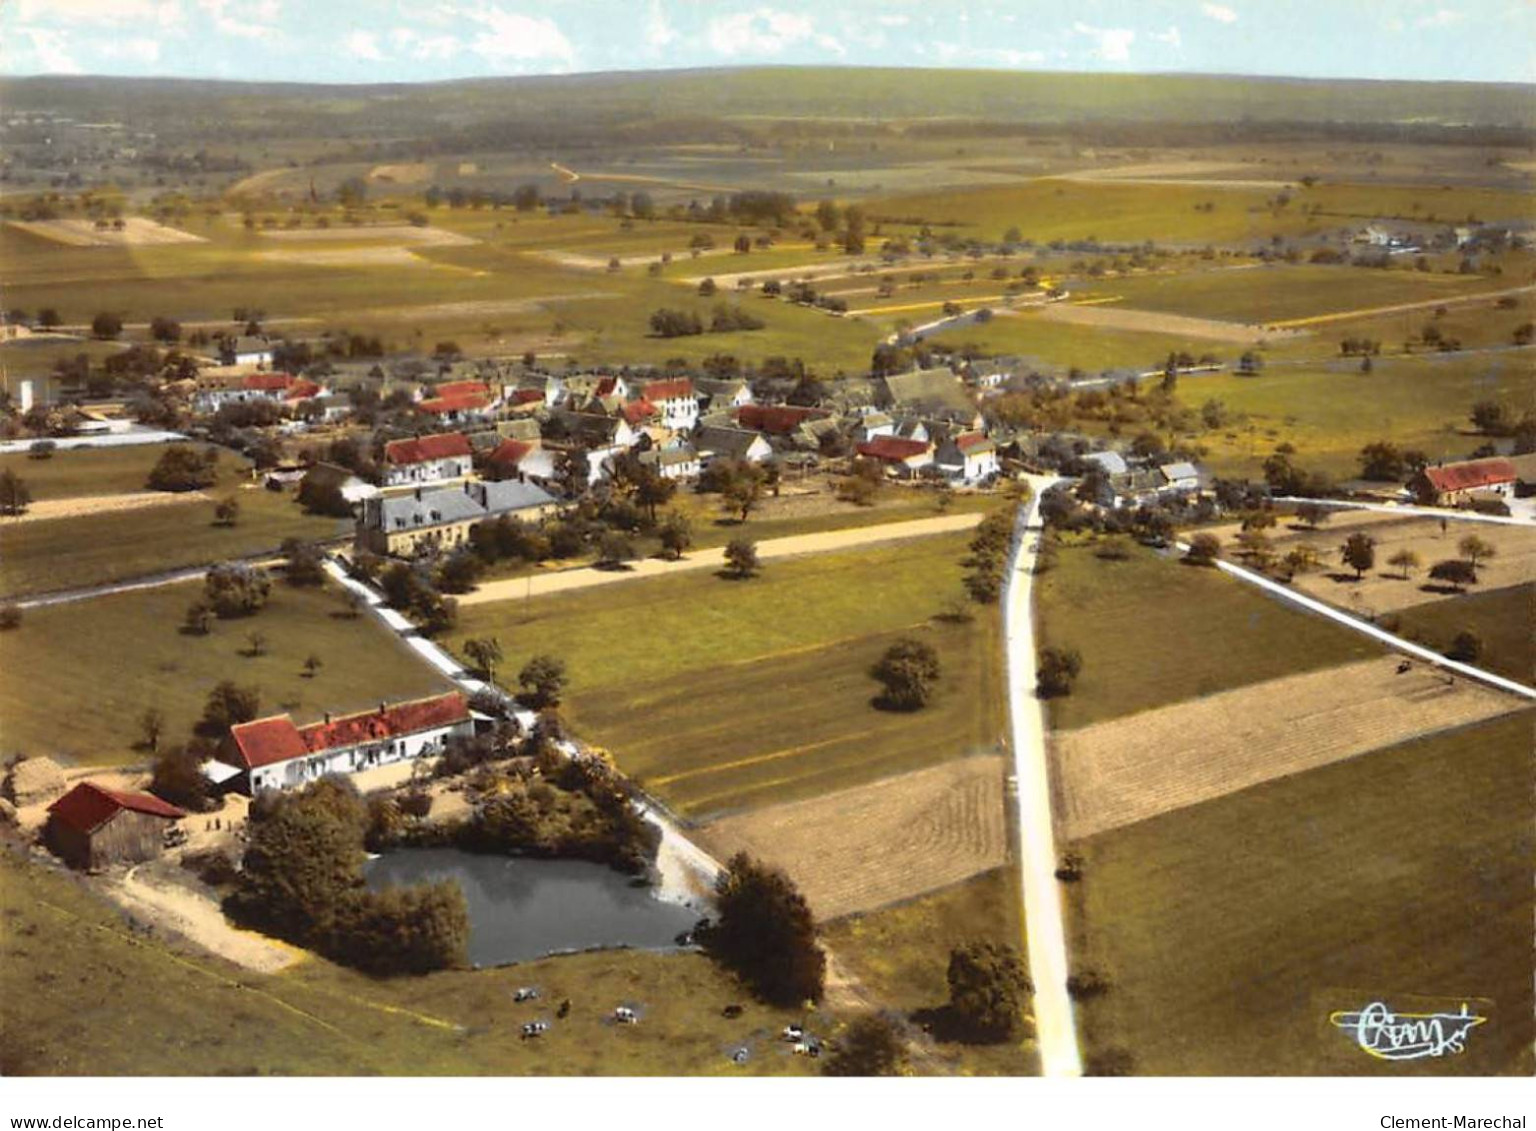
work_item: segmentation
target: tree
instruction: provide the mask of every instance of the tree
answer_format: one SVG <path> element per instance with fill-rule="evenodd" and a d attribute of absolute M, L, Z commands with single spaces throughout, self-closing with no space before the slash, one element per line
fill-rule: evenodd
<path fill-rule="evenodd" d="M 467 639 L 463 645 L 465 653 L 483 675 L 487 683 L 494 683 L 496 666 L 503 660 L 503 651 L 498 639 L 493 636 Z"/>
<path fill-rule="evenodd" d="M 1458 549 L 1460 553 L 1471 565 L 1474 571 L 1482 564 L 1496 556 L 1496 547 L 1474 534 L 1463 537 L 1458 543 Z"/>
<path fill-rule="evenodd" d="M 14 603 L 6 603 L 0 606 L 0 630 L 7 631 L 19 628 L 22 623 L 22 611 L 20 606 Z"/>
<path fill-rule="evenodd" d="M 1396 445 L 1384 440 L 1367 444 L 1361 451 L 1358 457 L 1362 478 L 1378 481 L 1395 481 L 1403 478 L 1407 470 L 1404 454 Z"/>
<path fill-rule="evenodd" d="M 259 631 L 253 631 L 247 634 L 247 655 L 254 658 L 265 654 L 268 641 L 266 635 Z"/>
<path fill-rule="evenodd" d="M 182 329 L 180 323 L 172 319 L 161 316 L 155 316 L 150 323 L 150 335 L 156 341 L 166 343 L 178 342 L 182 335 Z"/>
<path fill-rule="evenodd" d="M 744 980 L 763 1001 L 786 1008 L 822 999 L 827 958 L 816 942 L 815 923 L 808 904 L 785 873 L 760 862 L 743 852 L 733 856 L 716 881 L 717 921 L 705 931 L 702 941 L 709 952 Z"/>
<path fill-rule="evenodd" d="M 212 738 L 221 739 L 227 736 L 232 726 L 251 721 L 257 717 L 261 709 L 259 689 L 253 687 L 243 688 L 228 680 L 223 680 L 212 689 L 206 701 L 203 715 L 197 726 L 198 732 Z"/>
<path fill-rule="evenodd" d="M 891 645 L 869 671 L 870 676 L 881 684 L 884 690 L 878 704 L 891 709 L 909 711 L 921 709 L 932 700 L 941 671 L 939 657 L 931 644 L 913 637 L 903 637 Z"/>
<path fill-rule="evenodd" d="M 226 527 L 232 527 L 237 525 L 240 511 L 240 503 L 235 497 L 226 497 L 218 502 L 215 506 L 215 525 Z"/>
<path fill-rule="evenodd" d="M 205 576 L 205 598 L 215 615 L 222 619 L 226 619 L 253 615 L 266 605 L 270 595 L 271 585 L 270 577 L 265 570 L 242 562 L 231 562 L 212 566 Z"/>
<path fill-rule="evenodd" d="M 818 203 L 816 211 L 817 222 L 823 232 L 831 233 L 837 230 L 840 220 L 840 211 L 835 203 L 830 200 L 823 200 Z"/>
<path fill-rule="evenodd" d="M 100 340 L 114 340 L 122 333 L 123 325 L 121 317 L 114 312 L 100 312 L 94 316 L 91 325 L 92 336 Z"/>
<path fill-rule="evenodd" d="M 49 330 L 54 329 L 62 324 L 62 318 L 56 308 L 44 307 L 39 310 L 35 320 L 38 329 Z"/>
<path fill-rule="evenodd" d="M 675 562 L 691 547 L 693 541 L 692 524 L 685 514 L 674 512 L 667 516 L 659 531 L 660 544 Z"/>
<path fill-rule="evenodd" d="M 193 601 L 188 607 L 184 616 L 183 625 L 184 631 L 194 635 L 205 635 L 210 631 L 213 614 L 212 608 L 206 600 L 200 598 Z"/>
<path fill-rule="evenodd" d="M 139 718 L 140 738 L 140 746 L 152 753 L 158 752 L 160 741 L 165 729 L 166 721 L 163 712 L 153 706 L 146 709 Z"/>
<path fill-rule="evenodd" d="M 309 587 L 322 585 L 326 579 L 324 550 L 319 544 L 302 541 L 296 538 L 289 538 L 282 543 L 281 550 L 285 558 L 284 575 L 287 582 L 294 587 Z"/>
<path fill-rule="evenodd" d="M 1184 560 L 1192 564 L 1206 566 L 1213 566 L 1220 555 L 1220 541 L 1213 533 L 1199 533 L 1192 537 Z"/>
<path fill-rule="evenodd" d="M 596 565 L 605 568 L 616 568 L 633 559 L 636 554 L 634 543 L 627 535 L 620 531 L 610 530 L 602 535 L 599 541 Z"/>
<path fill-rule="evenodd" d="M 567 682 L 566 668 L 562 660 L 547 654 L 539 654 L 531 658 L 519 672 L 518 680 L 525 698 L 535 707 L 540 709 L 558 704 L 562 692 Z"/>
<path fill-rule="evenodd" d="M 1458 592 L 1463 591 L 1466 586 L 1478 582 L 1476 568 L 1468 561 L 1463 559 L 1448 559 L 1436 563 L 1430 568 L 1429 577 L 1433 580 L 1447 582 Z"/>
<path fill-rule="evenodd" d="M 752 464 L 740 464 L 721 491 L 724 500 L 732 512 L 736 513 L 740 522 L 745 523 L 751 512 L 761 500 L 764 490 L 764 477 L 761 469 Z"/>
<path fill-rule="evenodd" d="M 1405 548 L 1395 552 L 1387 560 L 1387 564 L 1399 569 L 1403 580 L 1407 580 L 1412 571 L 1420 567 L 1421 559 L 1416 552 Z"/>
<path fill-rule="evenodd" d="M 149 489 L 172 492 L 185 492 L 205 489 L 213 485 L 217 478 L 217 449 L 211 448 L 201 454 L 191 447 L 183 444 L 173 444 L 165 449 L 148 476 L 147 485 Z"/>
<path fill-rule="evenodd" d="M 303 674 L 305 678 L 313 679 L 316 676 L 323 665 L 323 661 L 316 653 L 311 653 L 306 658 L 303 664 Z"/>
<path fill-rule="evenodd" d="M 994 1041 L 1011 1040 L 1019 1030 L 1028 1000 L 1033 990 L 1017 951 L 1011 946 L 980 942 L 953 948 L 947 973 L 950 996 L 949 1008 L 953 1016 L 973 1038 Z"/>
<path fill-rule="evenodd" d="M 156 755 L 152 764 L 151 792 L 171 803 L 193 811 L 207 808 L 209 795 L 209 781 L 202 771 L 202 763 L 206 760 L 205 753 L 196 743 L 170 747 Z"/>
<path fill-rule="evenodd" d="M 1485 400 L 1475 403 L 1470 411 L 1470 419 L 1476 429 L 1486 435 L 1501 436 L 1508 433 L 1512 425 L 1509 411 L 1506 406 L 1496 401 Z"/>
<path fill-rule="evenodd" d="M 746 579 L 755 575 L 760 566 L 755 542 L 745 537 L 737 537 L 730 540 L 724 552 L 726 572 L 729 576 L 739 579 Z"/>
<path fill-rule="evenodd" d="M 847 1077 L 883 1077 L 904 1075 L 906 1071 L 906 1046 L 899 1023 L 883 1013 L 869 1013 L 860 1016 L 850 1023 L 838 1040 L 833 1054 L 824 1064 L 825 1075 Z"/>
<path fill-rule="evenodd" d="M 9 516 L 20 515 L 31 503 L 33 498 L 28 484 L 9 467 L 0 472 L 0 513 Z"/>
<path fill-rule="evenodd" d="M 1037 695 L 1043 699 L 1070 695 L 1074 683 L 1082 668 L 1082 658 L 1074 648 L 1054 647 L 1045 647 L 1041 652 L 1037 672 Z"/>
<path fill-rule="evenodd" d="M 655 525 L 658 508 L 667 504 L 675 496 L 676 484 L 662 475 L 657 469 L 647 464 L 641 464 L 636 461 L 636 467 L 631 471 L 630 479 L 635 502 L 645 509 L 650 523 Z"/>
<path fill-rule="evenodd" d="M 1450 647 L 1445 653 L 1448 658 L 1465 663 L 1475 663 L 1481 656 L 1483 649 L 1483 642 L 1477 634 L 1469 630 L 1464 630 L 1455 637 Z"/>
<path fill-rule="evenodd" d="M 1357 581 L 1375 565 L 1375 540 L 1369 535 L 1363 532 L 1357 532 L 1350 535 L 1340 549 L 1341 560 L 1355 570 Z"/>
<path fill-rule="evenodd" d="M 1309 528 L 1314 530 L 1331 520 L 1331 509 L 1319 503 L 1306 502 L 1298 505 L 1296 511 L 1296 518 Z"/>

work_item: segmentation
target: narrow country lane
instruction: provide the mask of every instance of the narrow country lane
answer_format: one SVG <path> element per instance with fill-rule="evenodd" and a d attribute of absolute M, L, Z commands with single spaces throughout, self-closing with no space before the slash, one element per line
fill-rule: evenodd
<path fill-rule="evenodd" d="M 1004 600 L 1004 621 L 1011 736 L 1017 789 L 1019 853 L 1030 976 L 1034 986 L 1034 1015 L 1042 1075 L 1050 1077 L 1081 1076 L 1082 1068 L 1073 1003 L 1067 991 L 1068 963 L 1060 885 L 1055 876 L 1057 863 L 1043 705 L 1036 695 L 1036 654 L 1032 596 L 1036 544 L 1044 532 L 1039 522 L 1040 496 L 1058 479 L 1032 476 L 1029 481 L 1033 492 L 1019 524 L 1014 555 Z"/>

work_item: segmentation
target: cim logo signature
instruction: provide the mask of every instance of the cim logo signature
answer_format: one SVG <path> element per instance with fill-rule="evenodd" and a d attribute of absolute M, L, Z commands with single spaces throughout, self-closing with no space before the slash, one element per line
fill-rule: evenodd
<path fill-rule="evenodd" d="M 1351 1035 L 1360 1049 L 1375 1058 L 1392 1061 L 1405 1061 L 1459 1054 L 1465 1051 L 1468 1035 L 1472 1029 L 1484 1023 L 1489 1019 L 1471 1012 L 1467 1003 L 1461 1003 L 1458 1012 L 1396 1013 L 1384 1003 L 1376 1000 L 1358 1011 L 1335 1011 L 1328 1016 L 1331 1024 Z"/>

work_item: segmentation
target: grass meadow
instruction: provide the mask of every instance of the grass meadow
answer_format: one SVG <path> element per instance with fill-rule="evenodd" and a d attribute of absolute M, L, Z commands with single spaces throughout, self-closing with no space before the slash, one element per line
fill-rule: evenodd
<path fill-rule="evenodd" d="M 1400 634 L 1444 652 L 1461 632 L 1470 631 L 1480 639 L 1482 647 L 1476 665 L 1527 684 L 1536 684 L 1536 640 L 1531 631 L 1536 621 L 1536 584 L 1527 583 L 1416 605 L 1391 613 Z"/>
<path fill-rule="evenodd" d="M 1428 1074 L 1527 1075 L 1532 1071 L 1532 993 L 1530 955 L 1532 828 L 1530 741 L 1535 716 L 1529 711 L 1419 739 L 1090 838 L 1073 846 L 1084 858 L 1083 880 L 1067 890 L 1072 914 L 1069 940 L 1080 968 L 1096 969 L 1110 981 L 1107 994 L 1078 1008 L 1089 1057 L 1114 1049 L 1129 1052 L 1134 1073 L 1156 1075 Z M 1411 995 L 1441 996 L 1453 1011 L 1463 999 L 1491 999 L 1490 1022 L 1474 1031 L 1462 1055 L 1408 1062 L 1374 1061 L 1327 1021 L 1329 1013 L 1374 1001 L 1401 1002 Z"/>

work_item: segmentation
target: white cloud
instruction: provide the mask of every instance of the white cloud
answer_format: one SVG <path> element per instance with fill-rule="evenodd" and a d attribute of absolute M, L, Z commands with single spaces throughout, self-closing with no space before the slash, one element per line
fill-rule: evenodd
<path fill-rule="evenodd" d="M 1095 45 L 1092 54 L 1103 61 L 1114 62 L 1124 62 L 1130 59 L 1130 48 L 1136 37 L 1135 30 L 1120 28 L 1098 28 L 1077 21 L 1073 26 L 1075 33 L 1094 39 Z"/>
<path fill-rule="evenodd" d="M 357 30 L 350 33 L 344 40 L 344 47 L 351 56 L 360 60 L 383 61 L 385 57 L 375 33 L 363 30 Z"/>
<path fill-rule="evenodd" d="M 813 17 L 767 8 L 753 10 L 711 20 L 706 35 L 709 44 L 719 55 L 732 56 L 747 54 L 774 55 L 795 44 L 810 43 L 839 55 L 846 54 L 842 43 L 833 36 L 816 32 Z"/>
<path fill-rule="evenodd" d="M 453 57 L 460 49 L 461 45 L 458 39 L 450 34 L 422 36 L 412 28 L 398 27 L 391 31 L 390 40 L 397 52 L 407 53 L 415 60 L 443 60 Z"/>
<path fill-rule="evenodd" d="M 269 40 L 280 38 L 280 30 L 274 25 L 281 13 L 281 0 L 197 0 L 198 6 L 209 16 L 217 30 L 226 35 L 242 38 Z"/>
<path fill-rule="evenodd" d="M 18 0 L 17 19 L 25 23 L 42 18 L 54 24 L 113 26 L 131 23 L 143 25 L 151 23 L 163 28 L 178 25 L 183 17 L 180 0 Z"/>
<path fill-rule="evenodd" d="M 900 27 L 907 26 L 910 22 L 910 17 L 904 14 L 888 14 L 876 16 L 876 22 L 882 26 L 887 27 Z"/>
<path fill-rule="evenodd" d="M 1162 33 L 1154 32 L 1149 33 L 1149 38 L 1156 42 L 1167 44 L 1175 48 L 1180 48 L 1182 44 L 1181 36 L 1179 30 L 1176 26 L 1170 26 L 1167 31 Z"/>
<path fill-rule="evenodd" d="M 934 44 L 935 53 L 942 63 L 961 62 L 980 65 L 1018 68 L 1043 63 L 1047 57 L 1044 51 L 1000 48 L 973 48 L 951 42 L 938 42 Z"/>
<path fill-rule="evenodd" d="M 26 48 L 17 54 L 30 58 L 31 68 L 24 65 L 17 69 L 24 72 L 30 69 L 41 73 L 64 74 L 82 74 L 82 69 L 69 50 L 69 40 L 66 33 L 53 29 L 33 27 L 21 27 L 16 29 L 17 36 L 26 43 Z"/>
<path fill-rule="evenodd" d="M 147 65 L 159 62 L 161 48 L 158 40 L 145 37 L 131 37 L 124 39 L 102 41 L 92 44 L 95 53 L 106 58 L 127 60 Z"/>
<path fill-rule="evenodd" d="M 1446 27 L 1459 22 L 1466 18 L 1465 13 L 1458 10 L 1441 8 L 1431 14 L 1421 17 L 1415 21 L 1415 27 L 1422 28 L 1431 28 Z"/>
<path fill-rule="evenodd" d="M 569 66 L 574 62 L 575 52 L 571 43 L 552 20 L 506 11 L 498 6 L 483 6 L 478 8 L 460 10 L 458 14 L 483 28 L 468 44 L 468 49 L 493 63 L 544 59 L 555 60 Z"/>
<path fill-rule="evenodd" d="M 659 50 L 667 47 L 679 38 L 677 31 L 670 22 L 660 0 L 652 0 L 644 26 L 644 38 L 647 45 L 653 49 Z"/>
<path fill-rule="evenodd" d="M 1230 24 L 1238 21 L 1238 13 L 1229 6 L 1207 2 L 1202 4 L 1202 11 L 1208 18 L 1224 24 Z"/>

